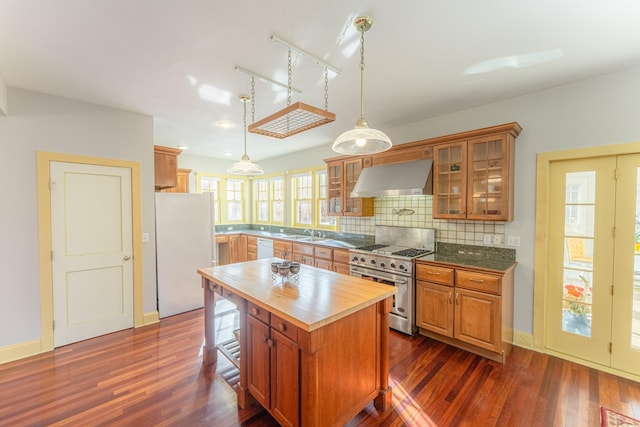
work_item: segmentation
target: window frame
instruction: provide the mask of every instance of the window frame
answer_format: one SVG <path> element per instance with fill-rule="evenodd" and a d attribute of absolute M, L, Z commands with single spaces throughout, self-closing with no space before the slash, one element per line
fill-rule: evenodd
<path fill-rule="evenodd" d="M 218 182 L 217 194 L 217 198 L 214 197 L 214 223 L 217 225 L 245 224 L 247 217 L 247 207 L 249 205 L 245 202 L 249 199 L 249 179 L 245 177 L 234 175 L 207 173 L 198 172 L 196 175 L 196 193 L 203 193 L 202 182 L 203 178 Z M 240 188 L 241 197 L 239 201 L 242 214 L 240 220 L 229 220 L 228 215 L 228 209 L 229 205 L 227 184 L 229 180 L 242 183 Z"/>
<path fill-rule="evenodd" d="M 290 191 L 289 191 L 291 203 L 291 223 L 292 227 L 303 228 L 310 228 L 329 231 L 338 231 L 339 225 L 337 216 L 329 217 L 334 220 L 334 224 L 320 224 L 321 215 L 320 208 L 323 200 L 327 204 L 326 191 L 324 198 L 320 198 L 321 191 L 320 186 L 320 175 L 328 176 L 326 168 L 321 166 L 312 168 L 295 170 L 291 172 L 290 177 Z M 311 177 L 311 223 L 299 223 L 297 214 L 298 188 L 298 184 L 297 177 Z"/>

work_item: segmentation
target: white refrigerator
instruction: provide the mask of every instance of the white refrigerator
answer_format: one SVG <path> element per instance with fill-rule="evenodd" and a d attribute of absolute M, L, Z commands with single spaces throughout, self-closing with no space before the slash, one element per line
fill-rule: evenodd
<path fill-rule="evenodd" d="M 156 193 L 156 251 L 157 273 L 158 307 L 160 319 L 161 318 L 203 307 L 203 291 L 201 285 L 201 277 L 195 271 L 199 268 L 215 265 L 216 257 L 215 232 L 213 214 L 213 201 L 210 194 L 175 193 Z"/>

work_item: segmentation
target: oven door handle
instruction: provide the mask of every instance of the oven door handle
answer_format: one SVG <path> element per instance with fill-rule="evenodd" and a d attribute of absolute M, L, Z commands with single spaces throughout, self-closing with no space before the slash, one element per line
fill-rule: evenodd
<path fill-rule="evenodd" d="M 406 278 L 397 280 L 391 279 L 387 277 L 380 276 L 372 274 L 368 272 L 361 271 L 357 269 L 352 269 L 352 273 L 353 272 L 378 279 L 390 281 L 399 284 L 403 284 L 407 283 L 407 279 Z"/>

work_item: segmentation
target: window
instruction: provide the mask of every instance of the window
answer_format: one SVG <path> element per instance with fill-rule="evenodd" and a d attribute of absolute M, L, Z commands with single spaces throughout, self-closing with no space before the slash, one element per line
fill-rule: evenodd
<path fill-rule="evenodd" d="M 271 222 L 275 224 L 285 224 L 285 195 L 284 176 L 277 176 L 270 178 L 271 200 Z"/>
<path fill-rule="evenodd" d="M 265 179 L 254 180 L 254 192 L 253 192 L 255 203 L 255 217 L 254 222 L 259 223 L 269 223 L 269 181 Z"/>
<path fill-rule="evenodd" d="M 197 185 L 199 185 L 198 193 L 212 193 L 212 197 L 214 202 L 214 224 L 220 224 L 219 208 L 220 204 L 219 191 L 220 178 L 208 176 L 198 176 L 196 179 Z"/>
<path fill-rule="evenodd" d="M 314 170 L 298 172 L 293 174 L 292 179 L 292 194 L 293 226 L 320 228 L 331 230 L 337 230 L 337 219 L 328 215 L 327 188 L 327 178 L 326 169 L 314 169 Z"/>
<path fill-rule="evenodd" d="M 316 171 L 316 181 L 318 185 L 317 197 L 318 217 L 318 226 L 325 227 L 336 228 L 336 217 L 327 215 L 329 211 L 328 206 L 328 200 L 327 196 L 328 192 L 328 179 L 326 170 Z"/>
<path fill-rule="evenodd" d="M 253 219 L 254 223 L 273 224 L 284 225 L 285 221 L 284 210 L 284 206 L 285 202 L 284 197 L 284 175 L 277 175 L 268 177 L 254 178 L 253 189 Z"/>
<path fill-rule="evenodd" d="M 247 179 L 215 174 L 198 173 L 196 176 L 196 192 L 202 193 L 209 192 L 213 194 L 214 204 L 214 218 L 215 224 L 241 223 L 245 221 L 245 212 L 246 206 L 244 201 L 248 199 L 247 188 Z"/>
<path fill-rule="evenodd" d="M 227 205 L 227 222 L 242 222 L 243 216 L 243 193 L 242 189 L 244 181 L 235 179 L 227 179 L 227 183 L 226 187 L 227 193 L 226 197 Z"/>

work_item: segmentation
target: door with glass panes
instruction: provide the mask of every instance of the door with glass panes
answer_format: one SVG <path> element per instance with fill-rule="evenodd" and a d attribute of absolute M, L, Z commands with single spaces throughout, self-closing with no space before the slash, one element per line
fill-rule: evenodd
<path fill-rule="evenodd" d="M 545 327 L 545 347 L 549 350 L 634 374 L 640 374 L 640 155 L 622 155 L 588 159 L 560 161 L 550 163 L 549 218 L 547 264 Z"/>

